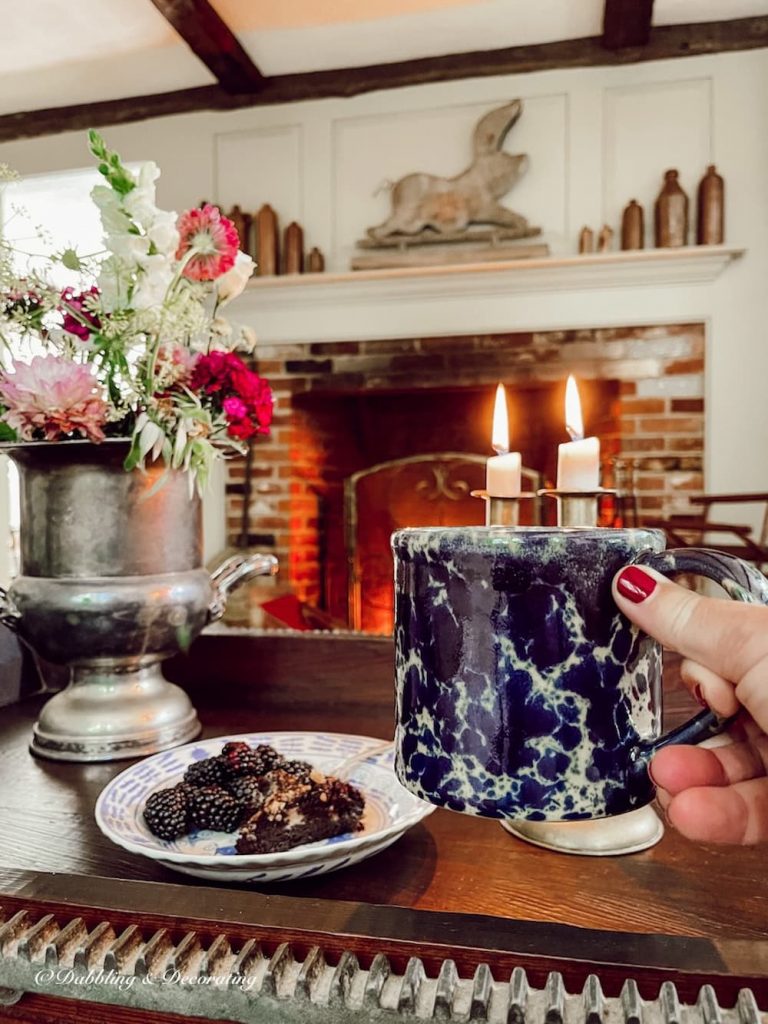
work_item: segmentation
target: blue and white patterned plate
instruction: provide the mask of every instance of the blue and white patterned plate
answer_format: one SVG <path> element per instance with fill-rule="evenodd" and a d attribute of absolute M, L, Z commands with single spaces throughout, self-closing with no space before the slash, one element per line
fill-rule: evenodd
<path fill-rule="evenodd" d="M 200 741 L 148 757 L 120 773 L 101 792 L 95 808 L 96 822 L 103 833 L 119 846 L 184 873 L 218 881 L 276 882 L 316 875 L 344 868 L 383 850 L 435 809 L 404 790 L 394 775 L 392 746 L 382 751 L 381 741 L 368 737 L 329 733 L 293 732 L 270 732 L 218 737 Z M 366 805 L 362 831 L 304 845 L 275 854 L 245 855 L 235 853 L 235 834 L 202 831 L 171 841 L 163 841 L 152 835 L 144 823 L 142 809 L 149 794 L 180 782 L 187 767 L 195 761 L 220 754 L 224 742 L 245 741 L 252 745 L 270 744 L 286 757 L 308 761 L 326 775 L 358 755 L 362 758 L 344 776 L 364 793 Z"/>

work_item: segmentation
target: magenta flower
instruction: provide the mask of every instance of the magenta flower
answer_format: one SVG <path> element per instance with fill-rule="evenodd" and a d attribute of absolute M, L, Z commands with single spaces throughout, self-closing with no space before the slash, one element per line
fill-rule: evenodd
<path fill-rule="evenodd" d="M 239 420 L 245 418 L 248 413 L 248 408 L 246 404 L 242 399 L 233 396 L 224 399 L 222 403 L 223 410 L 229 420 Z"/>
<path fill-rule="evenodd" d="M 258 434 L 268 434 L 273 412 L 273 397 L 269 383 L 247 367 L 237 354 L 214 351 L 198 358 L 189 386 L 192 390 L 211 397 L 215 405 L 218 399 L 227 420 L 227 433 L 231 437 L 244 441 Z"/>
<path fill-rule="evenodd" d="M 63 290 L 61 296 L 61 310 L 63 317 L 63 330 L 75 336 L 84 343 L 89 341 L 91 334 L 101 329 L 101 323 L 99 318 L 89 307 L 93 299 L 99 297 L 99 289 L 94 286 L 83 293 L 75 293 L 73 288 L 69 287 Z"/>
<path fill-rule="evenodd" d="M 103 441 L 105 435 L 101 429 L 107 418 L 108 407 L 99 392 L 99 386 L 89 367 L 56 355 L 34 356 L 29 364 L 14 361 L 14 373 L 0 372 L 0 395 L 7 409 L 1 418 L 25 440 L 58 440 L 73 434 L 83 436 L 94 442 Z"/>
<path fill-rule="evenodd" d="M 218 208 L 209 203 L 202 207 L 189 210 L 180 216 L 177 223 L 180 240 L 175 256 L 177 260 L 188 257 L 183 273 L 189 279 L 199 281 L 212 281 L 222 276 L 234 266 L 239 248 L 239 237 L 232 221 L 222 216 Z"/>

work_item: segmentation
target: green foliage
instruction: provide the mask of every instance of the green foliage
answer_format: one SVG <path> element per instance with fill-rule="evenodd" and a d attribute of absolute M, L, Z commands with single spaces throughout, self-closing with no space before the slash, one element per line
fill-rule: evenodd
<path fill-rule="evenodd" d="M 136 182 L 130 171 L 123 166 L 121 158 L 116 152 L 108 149 L 102 135 L 92 128 L 88 134 L 90 152 L 99 160 L 98 171 L 107 181 L 114 191 L 120 195 L 126 195 L 136 187 Z"/>

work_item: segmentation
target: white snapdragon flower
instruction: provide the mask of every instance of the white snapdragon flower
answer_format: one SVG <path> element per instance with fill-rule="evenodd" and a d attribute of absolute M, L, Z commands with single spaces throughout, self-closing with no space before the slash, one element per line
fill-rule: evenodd
<path fill-rule="evenodd" d="M 145 257 L 142 261 L 138 281 L 132 297 L 132 304 L 134 309 L 152 309 L 160 306 L 165 299 L 168 288 L 174 276 L 173 263 L 164 255 L 158 254 Z"/>
<path fill-rule="evenodd" d="M 107 249 L 126 263 L 142 265 L 149 254 L 150 242 L 148 237 L 130 233 L 110 234 L 105 241 Z"/>
<path fill-rule="evenodd" d="M 240 295 L 243 291 L 256 266 L 250 256 L 239 250 L 233 267 L 216 280 L 216 291 L 219 305 L 224 305 Z"/>
<path fill-rule="evenodd" d="M 95 185 L 91 192 L 91 198 L 99 210 L 103 229 L 108 237 L 114 234 L 122 234 L 127 233 L 131 225 L 130 218 L 124 209 L 119 197 L 109 186 Z"/>
<path fill-rule="evenodd" d="M 156 251 L 164 255 L 173 257 L 179 245 L 179 233 L 176 226 L 177 218 L 175 212 L 157 211 L 155 217 L 147 227 L 147 236 L 154 245 Z"/>
<path fill-rule="evenodd" d="M 123 199 L 123 204 L 130 217 L 141 226 L 146 228 L 155 218 L 158 212 L 155 200 L 155 187 L 154 183 L 160 172 L 156 164 L 152 162 L 145 162 L 140 166 L 136 187 L 126 194 Z"/>

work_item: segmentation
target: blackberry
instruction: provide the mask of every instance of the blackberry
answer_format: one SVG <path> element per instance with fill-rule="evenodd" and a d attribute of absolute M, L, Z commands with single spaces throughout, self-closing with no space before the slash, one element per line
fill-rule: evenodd
<path fill-rule="evenodd" d="M 229 773 L 226 760 L 221 755 L 192 763 L 187 769 L 184 776 L 184 782 L 196 787 L 206 787 L 220 785 L 228 779 Z"/>
<path fill-rule="evenodd" d="M 250 775 L 236 777 L 229 783 L 227 788 L 243 809 L 244 816 L 248 817 L 261 807 L 265 798 L 263 789 L 264 785 L 263 779 Z"/>
<path fill-rule="evenodd" d="M 243 817 L 243 807 L 237 799 L 220 786 L 208 786 L 197 789 L 190 797 L 188 801 L 188 807 L 190 824 L 194 827 L 215 831 L 230 832 L 236 829 Z"/>
<path fill-rule="evenodd" d="M 147 799 L 144 809 L 144 820 L 152 834 L 164 840 L 172 840 L 186 833 L 188 825 L 188 810 L 187 799 L 184 793 L 176 787 L 171 789 L 164 789 L 151 794 Z"/>
<path fill-rule="evenodd" d="M 314 770 L 312 765 L 307 762 L 296 760 L 287 760 L 279 765 L 280 770 L 298 779 L 305 781 L 309 779 L 310 773 Z"/>
<path fill-rule="evenodd" d="M 222 755 L 231 776 L 258 775 L 264 775 L 282 760 L 277 751 L 269 745 L 261 744 L 254 749 L 244 742 L 229 742 L 223 746 Z"/>

